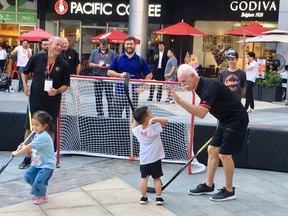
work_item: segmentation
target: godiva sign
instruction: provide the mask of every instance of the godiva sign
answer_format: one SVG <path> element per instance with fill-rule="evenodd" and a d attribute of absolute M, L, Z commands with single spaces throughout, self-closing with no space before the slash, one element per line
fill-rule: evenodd
<path fill-rule="evenodd" d="M 238 12 L 240 17 L 249 18 L 255 18 L 257 21 L 257 18 L 266 16 L 265 15 L 265 12 L 276 12 L 277 10 L 276 2 L 274 1 L 264 1 L 266 0 L 260 1 L 252 1 L 246 0 L 248 1 L 232 1 L 230 4 L 230 10 L 233 12 Z"/>

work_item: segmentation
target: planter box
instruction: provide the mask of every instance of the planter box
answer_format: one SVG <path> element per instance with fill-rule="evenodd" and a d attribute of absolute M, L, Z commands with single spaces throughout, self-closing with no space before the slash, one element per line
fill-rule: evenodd
<path fill-rule="evenodd" d="M 261 99 L 259 100 L 269 102 L 278 101 L 278 102 L 282 100 L 282 88 L 280 87 L 261 87 Z"/>
<path fill-rule="evenodd" d="M 255 100 L 257 100 L 261 101 L 262 99 L 262 87 L 260 86 L 261 85 L 255 84 L 253 88 L 252 92 L 254 99 Z"/>

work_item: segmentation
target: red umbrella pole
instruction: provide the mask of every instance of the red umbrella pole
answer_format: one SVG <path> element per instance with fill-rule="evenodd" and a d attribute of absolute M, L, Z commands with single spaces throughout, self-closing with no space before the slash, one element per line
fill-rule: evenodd
<path fill-rule="evenodd" d="M 179 60 L 181 66 L 182 60 L 182 38 L 180 41 L 180 62 Z"/>

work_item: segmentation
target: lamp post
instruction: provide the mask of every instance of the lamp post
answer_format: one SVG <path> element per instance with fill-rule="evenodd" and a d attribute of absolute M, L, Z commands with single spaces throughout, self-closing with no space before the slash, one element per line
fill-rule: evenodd
<path fill-rule="evenodd" d="M 246 34 L 247 32 L 252 34 L 252 35 L 256 36 L 256 34 L 254 34 L 254 33 L 247 30 L 243 30 L 243 47 L 242 45 L 243 49 L 242 56 L 243 60 L 242 61 L 242 69 L 244 72 L 245 61 L 246 47 Z"/>

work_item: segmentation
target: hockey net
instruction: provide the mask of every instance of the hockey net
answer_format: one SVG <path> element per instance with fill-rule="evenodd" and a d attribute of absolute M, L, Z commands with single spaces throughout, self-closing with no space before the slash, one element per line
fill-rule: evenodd
<path fill-rule="evenodd" d="M 124 79 L 84 76 L 71 76 L 70 88 L 62 95 L 60 122 L 60 154 L 75 154 L 90 155 L 130 159 L 133 158 L 138 159 L 139 153 L 139 144 L 137 140 L 131 133 L 132 112 L 129 106 L 127 98 L 123 90 Z M 167 86 L 172 86 L 185 101 L 192 103 L 195 98 L 195 93 L 187 90 L 177 82 L 164 82 L 137 80 L 130 79 L 129 88 L 130 97 L 133 102 L 135 107 L 148 106 L 152 112 L 154 116 L 168 118 L 168 123 L 164 128 L 161 137 L 166 157 L 164 161 L 179 162 L 185 162 L 191 157 L 193 136 L 194 132 L 194 117 L 177 104 L 172 101 L 166 104 L 167 92 Z M 138 95 L 138 101 L 135 97 L 135 89 L 144 85 L 144 91 Z M 153 101 L 148 101 L 151 86 L 155 87 Z M 157 90 L 162 87 L 162 97 L 159 103 L 156 99 Z M 103 86 L 103 98 L 100 93 Z M 105 90 L 109 93 L 107 96 Z M 103 110 L 99 104 L 103 106 Z"/>

